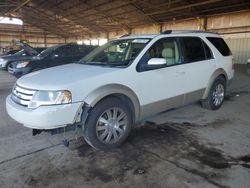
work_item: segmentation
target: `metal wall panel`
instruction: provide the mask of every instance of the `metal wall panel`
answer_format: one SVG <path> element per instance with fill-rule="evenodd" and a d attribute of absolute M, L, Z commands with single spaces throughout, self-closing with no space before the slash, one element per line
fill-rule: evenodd
<path fill-rule="evenodd" d="M 225 39 L 225 41 L 228 45 L 232 52 L 234 57 L 234 62 L 237 64 L 245 64 L 247 63 L 247 59 L 250 59 L 250 38 L 233 38 L 231 39 Z"/>

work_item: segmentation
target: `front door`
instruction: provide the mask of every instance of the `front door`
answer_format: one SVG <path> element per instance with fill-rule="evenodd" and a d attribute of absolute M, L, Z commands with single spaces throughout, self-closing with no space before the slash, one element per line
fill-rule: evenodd
<path fill-rule="evenodd" d="M 140 95 L 142 110 L 141 118 L 147 117 L 156 113 L 160 112 L 179 106 L 183 105 L 185 91 L 186 77 L 185 79 L 186 74 L 185 70 L 181 61 L 180 54 L 179 46 L 177 40 L 172 37 L 159 39 L 155 44 L 151 46 L 149 50 L 146 52 L 137 66 L 138 75 L 137 76 L 137 80 L 135 84 L 139 84 L 134 88 L 138 88 L 138 91 L 135 92 Z M 157 68 L 148 70 L 146 67 L 150 59 L 152 60 L 153 57 L 157 62 L 157 59 L 162 62 L 162 60 L 166 60 L 166 66 L 161 68 Z"/>

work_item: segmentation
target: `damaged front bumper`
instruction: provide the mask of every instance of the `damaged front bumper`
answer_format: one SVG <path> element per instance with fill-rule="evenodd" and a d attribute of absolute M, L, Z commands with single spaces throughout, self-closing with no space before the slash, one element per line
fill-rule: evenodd
<path fill-rule="evenodd" d="M 83 106 L 86 106 L 81 102 L 73 103 L 69 104 L 61 105 L 41 106 L 36 109 L 30 109 L 24 106 L 22 106 L 16 103 L 12 100 L 10 95 L 9 95 L 6 100 L 6 108 L 8 113 L 13 119 L 22 124 L 26 127 L 33 129 L 40 130 L 49 130 L 61 128 L 65 127 L 68 125 L 72 125 L 76 123 L 77 122 L 81 121 L 81 115 L 83 112 Z"/>

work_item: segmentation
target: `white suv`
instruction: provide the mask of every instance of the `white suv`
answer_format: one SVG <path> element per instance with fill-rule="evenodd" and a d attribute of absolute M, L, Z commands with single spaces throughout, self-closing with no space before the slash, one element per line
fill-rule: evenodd
<path fill-rule="evenodd" d="M 157 35 L 127 35 L 97 48 L 77 63 L 47 69 L 29 74 L 17 80 L 12 92 L 6 99 L 7 111 L 12 118 L 28 127 L 38 131 L 47 130 L 57 130 L 62 127 L 65 131 L 69 127 L 82 127 L 85 140 L 93 147 L 99 149 L 107 149 L 119 146 L 127 138 L 132 127 L 138 121 L 171 108 L 176 108 L 195 101 L 202 101 L 203 106 L 213 110 L 217 109 L 222 105 L 225 95 L 227 86 L 234 74 L 231 51 L 219 34 L 199 31 L 167 31 Z"/>

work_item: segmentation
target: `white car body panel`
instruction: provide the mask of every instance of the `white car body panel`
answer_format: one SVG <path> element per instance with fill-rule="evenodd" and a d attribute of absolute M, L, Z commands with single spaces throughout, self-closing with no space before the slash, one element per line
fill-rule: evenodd
<path fill-rule="evenodd" d="M 6 107 L 8 114 L 14 119 L 27 127 L 37 129 L 52 129 L 56 128 L 63 127 L 69 124 L 73 124 L 75 120 L 77 112 L 81 104 L 79 103 L 74 103 L 65 105 L 47 106 L 42 106 L 34 110 L 21 106 L 17 104 L 11 100 L 10 96 L 7 97 Z"/>
<path fill-rule="evenodd" d="M 11 117 L 21 123 L 28 127 L 38 129 L 51 129 L 65 126 L 67 124 L 73 124 L 78 111 L 94 91 L 104 86 L 115 85 L 119 85 L 124 86 L 132 91 L 138 100 L 140 114 L 138 118 L 143 118 L 155 113 L 162 111 L 166 105 L 171 107 L 180 106 L 193 100 L 197 100 L 197 97 L 201 97 L 211 81 L 212 74 L 218 69 L 223 69 L 226 73 L 229 80 L 233 78 L 234 72 L 232 69 L 232 56 L 224 57 L 217 50 L 206 38 L 207 36 L 218 37 L 216 34 L 202 33 L 187 33 L 180 36 L 197 36 L 203 39 L 211 49 L 214 59 L 168 67 L 144 72 L 137 72 L 136 67 L 143 54 L 158 40 L 162 38 L 179 36 L 181 34 L 162 35 L 134 35 L 123 37 L 123 39 L 138 38 L 150 38 L 152 39 L 139 54 L 130 66 L 123 68 L 114 68 L 95 65 L 71 64 L 55 67 L 39 71 L 26 75 L 17 80 L 17 84 L 22 87 L 35 90 L 69 90 L 72 94 L 72 104 L 67 105 L 42 106 L 32 110 L 16 104 L 8 97 L 6 103 L 7 110 Z M 196 96 L 192 93 L 197 91 L 199 92 Z"/>

